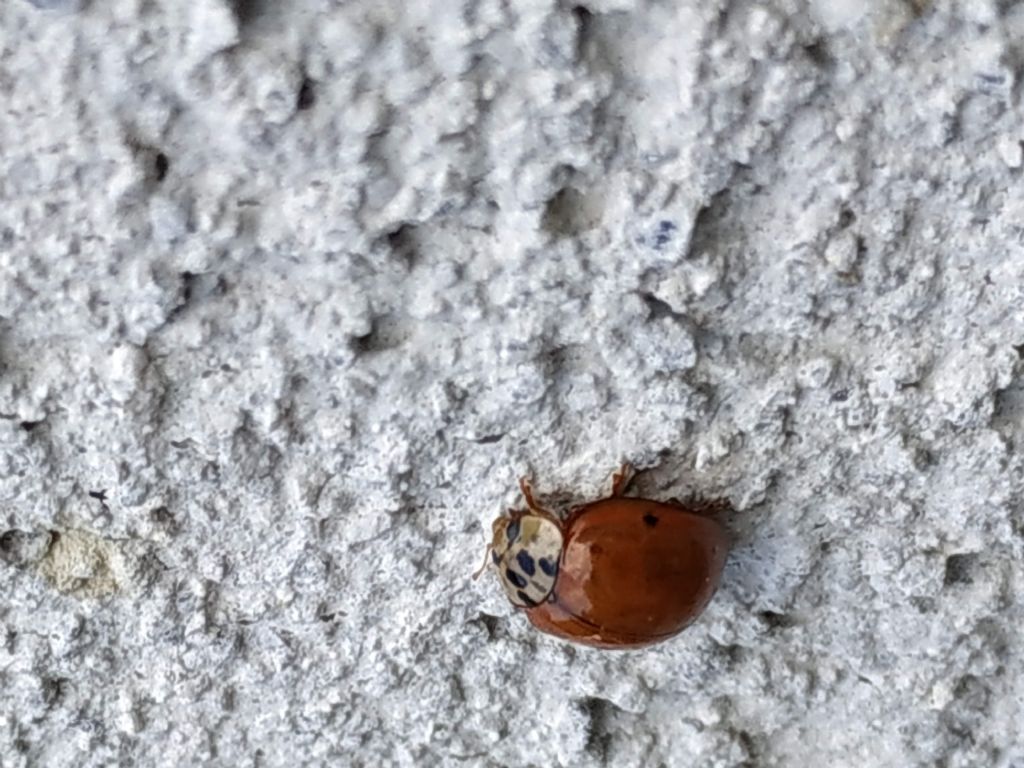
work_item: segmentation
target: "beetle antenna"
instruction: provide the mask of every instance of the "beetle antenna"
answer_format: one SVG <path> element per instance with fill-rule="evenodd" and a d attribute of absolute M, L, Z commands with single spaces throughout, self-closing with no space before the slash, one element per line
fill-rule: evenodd
<path fill-rule="evenodd" d="M 480 568 L 474 573 L 472 577 L 474 581 L 478 579 L 481 574 L 487 569 L 488 565 L 488 559 L 491 552 L 493 548 L 493 545 L 489 543 L 487 547 L 485 552 L 484 561 Z"/>
<path fill-rule="evenodd" d="M 520 488 L 530 512 L 536 514 L 553 518 L 554 516 L 551 512 L 538 504 L 534 497 L 529 479 L 525 475 L 519 479 Z"/>

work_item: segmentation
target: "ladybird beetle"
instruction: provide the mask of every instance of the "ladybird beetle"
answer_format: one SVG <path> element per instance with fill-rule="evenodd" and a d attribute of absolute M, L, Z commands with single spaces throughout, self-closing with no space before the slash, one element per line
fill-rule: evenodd
<path fill-rule="evenodd" d="M 678 501 L 663 502 L 622 496 L 632 473 L 628 464 L 614 475 L 611 496 L 573 508 L 563 520 L 537 504 L 525 477 L 519 482 L 528 510 L 510 510 L 494 521 L 490 557 L 504 589 L 512 603 L 523 610 L 537 629 L 570 641 L 596 647 L 626 649 L 650 645 L 672 637 L 696 619 L 711 598 L 719 582 L 729 546 L 726 531 L 717 523 L 699 513 L 728 507 L 725 501 L 684 505 Z"/>

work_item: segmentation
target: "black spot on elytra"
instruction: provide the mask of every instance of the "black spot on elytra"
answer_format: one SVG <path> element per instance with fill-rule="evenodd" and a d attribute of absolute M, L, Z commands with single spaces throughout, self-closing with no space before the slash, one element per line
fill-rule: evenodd
<path fill-rule="evenodd" d="M 505 576 L 513 585 L 519 589 L 524 589 L 527 585 L 527 580 L 521 575 L 510 569 L 506 569 Z"/>
<path fill-rule="evenodd" d="M 527 551 L 522 550 L 517 553 L 516 558 L 517 562 L 524 573 L 528 576 L 533 576 L 536 571 L 536 565 L 534 560 Z"/>
<path fill-rule="evenodd" d="M 659 519 L 657 516 L 651 513 L 646 513 L 643 517 L 643 521 L 645 525 L 652 528 L 658 525 Z"/>
<path fill-rule="evenodd" d="M 548 558 L 542 556 L 538 561 L 541 571 L 546 575 L 550 577 L 554 576 L 558 567 L 555 562 Z"/>

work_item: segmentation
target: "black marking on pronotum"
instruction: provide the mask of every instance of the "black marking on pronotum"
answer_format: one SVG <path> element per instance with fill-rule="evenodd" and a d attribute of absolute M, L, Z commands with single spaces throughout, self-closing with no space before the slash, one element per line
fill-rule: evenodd
<path fill-rule="evenodd" d="M 520 532 L 520 522 L 516 520 L 509 523 L 506 528 L 506 536 L 509 543 L 511 543 L 518 539 Z"/>
<path fill-rule="evenodd" d="M 550 559 L 542 556 L 538 561 L 541 571 L 548 576 L 552 577 L 555 575 L 557 568 L 556 564 Z"/>
<path fill-rule="evenodd" d="M 521 590 L 517 591 L 518 598 L 528 607 L 533 607 L 537 605 L 537 602 L 530 598 L 526 593 Z"/>
<path fill-rule="evenodd" d="M 657 516 L 651 513 L 646 513 L 643 517 L 643 522 L 648 526 L 653 528 L 658 525 L 659 519 Z"/>
<path fill-rule="evenodd" d="M 495 565 L 500 565 L 500 556 L 497 551 L 492 549 L 491 552 L 491 556 L 492 560 Z"/>
<path fill-rule="evenodd" d="M 517 562 L 524 573 L 529 576 L 533 576 L 536 571 L 535 561 L 526 550 L 521 550 L 517 553 L 516 558 Z"/>
<path fill-rule="evenodd" d="M 508 568 L 506 570 L 506 577 L 513 585 L 520 589 L 527 587 L 527 581 L 523 576 Z"/>

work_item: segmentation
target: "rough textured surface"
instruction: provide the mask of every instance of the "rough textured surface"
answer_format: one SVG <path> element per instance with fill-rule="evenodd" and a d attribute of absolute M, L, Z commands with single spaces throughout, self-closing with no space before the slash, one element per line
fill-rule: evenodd
<path fill-rule="evenodd" d="M 1024 532 L 1024 307 L 1021 5 L 984 0 L 584 2 L 247 0 L 7 0 L 0 5 L 0 766 L 132 765 L 573 766 L 1024 766 L 1023 538 Z M 644 468 L 637 490 L 650 496 L 727 495 L 737 510 L 728 522 L 737 542 L 720 594 L 700 622 L 675 641 L 648 651 L 618 654 L 577 649 L 534 633 L 490 577 L 472 582 L 495 513 L 514 502 L 516 476 L 531 470 L 540 491 L 596 495 L 622 457 Z"/>

